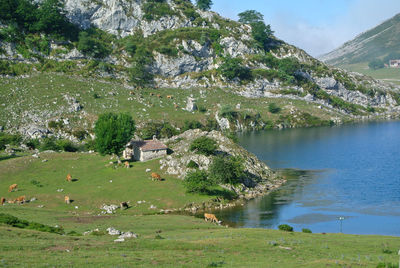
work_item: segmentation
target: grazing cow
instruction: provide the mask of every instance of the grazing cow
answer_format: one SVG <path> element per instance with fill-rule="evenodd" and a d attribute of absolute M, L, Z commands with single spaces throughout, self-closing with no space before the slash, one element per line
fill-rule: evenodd
<path fill-rule="evenodd" d="M 178 109 L 180 107 L 176 104 L 174 104 L 175 109 Z"/>
<path fill-rule="evenodd" d="M 14 204 L 15 202 L 15 200 L 8 200 L 7 202 L 10 204 Z"/>
<path fill-rule="evenodd" d="M 159 98 L 161 98 L 163 97 L 159 94 L 155 95 Z"/>
<path fill-rule="evenodd" d="M 151 96 L 152 96 L 156 95 L 153 93 L 148 94 Z"/>
<path fill-rule="evenodd" d="M 64 199 L 66 204 L 70 204 L 71 200 L 70 202 L 70 197 L 69 196 L 65 196 L 65 198 Z"/>
<path fill-rule="evenodd" d="M 19 205 L 20 204 L 25 202 L 25 198 L 27 197 L 23 196 L 19 196 L 21 197 L 18 197 L 15 199 L 15 203 L 16 201 Z"/>
<path fill-rule="evenodd" d="M 13 184 L 9 186 L 9 190 L 7 191 L 12 192 L 13 190 L 17 190 L 18 185 L 17 184 Z"/>
<path fill-rule="evenodd" d="M 205 221 L 211 220 L 209 221 L 214 222 L 218 224 L 220 223 L 214 214 L 205 213 L 204 215 Z"/>
<path fill-rule="evenodd" d="M 72 177 L 69 173 L 66 177 L 66 179 L 69 183 L 70 182 L 72 181 Z"/>
<path fill-rule="evenodd" d="M 1 197 L 0 202 L 2 206 L 6 201 L 7 200 L 3 197 Z"/>
<path fill-rule="evenodd" d="M 128 209 L 129 207 L 128 202 L 121 202 L 120 205 L 121 210 Z"/>
<path fill-rule="evenodd" d="M 161 176 L 157 173 L 153 173 L 155 172 L 151 173 L 151 176 L 153 180 L 156 180 L 161 181 L 162 180 Z"/>
<path fill-rule="evenodd" d="M 134 91 L 130 91 L 129 94 L 131 95 L 135 95 L 135 92 Z"/>
<path fill-rule="evenodd" d="M 128 161 L 125 161 L 124 164 L 125 169 L 126 168 L 130 168 L 130 165 Z"/>
<path fill-rule="evenodd" d="M 167 95 L 167 99 L 173 99 L 173 96 L 171 95 Z"/>

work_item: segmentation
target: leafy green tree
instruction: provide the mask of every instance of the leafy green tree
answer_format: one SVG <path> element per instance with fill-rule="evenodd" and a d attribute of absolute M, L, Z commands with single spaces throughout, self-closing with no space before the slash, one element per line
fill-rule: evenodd
<path fill-rule="evenodd" d="M 373 60 L 368 64 L 369 68 L 375 70 L 379 69 L 384 68 L 384 63 L 383 61 L 379 59 L 374 59 L 376 60 Z"/>
<path fill-rule="evenodd" d="M 213 139 L 203 136 L 194 140 L 191 144 L 189 150 L 191 151 L 195 151 L 196 153 L 201 154 L 208 156 L 214 154 L 218 147 L 216 141 Z"/>
<path fill-rule="evenodd" d="M 135 123 L 131 116 L 127 114 L 122 113 L 118 114 L 110 113 L 106 113 L 101 115 L 100 115 L 95 125 L 94 131 L 96 136 L 96 148 L 99 153 L 103 155 L 108 154 L 114 154 L 119 156 L 122 150 L 132 137 L 134 133 L 135 129 Z"/>
<path fill-rule="evenodd" d="M 250 79 L 251 77 L 251 73 L 250 69 L 245 66 L 242 65 L 242 60 L 238 58 L 235 58 L 227 57 L 218 69 L 221 74 L 225 77 L 230 80 L 233 80 L 234 78 L 238 78 L 242 80 Z"/>
<path fill-rule="evenodd" d="M 211 180 L 209 180 L 206 172 L 202 170 L 196 170 L 196 171 L 188 173 L 185 178 L 184 183 L 185 188 L 188 193 L 207 193 L 210 187 L 214 185 L 214 182 Z"/>
<path fill-rule="evenodd" d="M 212 5 L 213 5 L 213 4 L 212 0 L 196 0 L 196 3 L 197 7 L 201 9 L 202 10 L 210 10 Z"/>
<path fill-rule="evenodd" d="M 257 22 L 261 22 L 264 20 L 264 16 L 259 12 L 255 10 L 248 10 L 238 14 L 239 18 L 239 22 L 246 24 L 256 23 Z"/>
<path fill-rule="evenodd" d="M 268 108 L 269 112 L 274 113 L 272 114 L 279 113 L 281 110 L 281 108 L 274 103 L 270 103 L 268 106 Z"/>
<path fill-rule="evenodd" d="M 96 29 L 88 29 L 90 30 L 80 32 L 79 34 L 78 49 L 80 51 L 84 54 L 95 58 L 104 58 L 110 54 L 111 52 L 111 44 L 106 41 L 107 40 L 102 40 L 102 34 L 104 34 L 105 33 L 101 31 Z"/>
<path fill-rule="evenodd" d="M 209 174 L 210 172 L 209 178 L 217 183 L 232 184 L 237 184 L 242 180 L 245 175 L 244 171 L 243 160 L 239 157 L 230 156 L 226 157 L 222 156 L 216 156 L 213 160 L 209 168 Z"/>
<path fill-rule="evenodd" d="M 265 50 L 268 50 L 270 45 L 270 41 L 273 34 L 273 32 L 271 29 L 270 25 L 266 25 L 264 21 L 264 17 L 261 13 L 254 10 L 248 10 L 238 14 L 239 18 L 239 22 L 243 23 L 250 24 L 252 28 L 252 36 L 259 46 Z"/>
<path fill-rule="evenodd" d="M 148 66 L 153 62 L 153 58 L 151 52 L 147 50 L 144 46 L 141 46 L 136 48 L 135 53 L 133 57 L 133 61 L 132 66 L 129 72 L 130 72 L 130 81 L 137 86 L 143 87 L 144 86 L 150 83 L 153 79 L 153 75 L 147 70 L 147 66 Z"/>

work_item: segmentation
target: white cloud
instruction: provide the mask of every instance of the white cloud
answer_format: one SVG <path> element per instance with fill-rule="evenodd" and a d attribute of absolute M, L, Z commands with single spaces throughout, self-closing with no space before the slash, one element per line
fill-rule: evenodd
<path fill-rule="evenodd" d="M 304 18 L 299 17 L 295 14 L 291 13 L 282 14 L 284 13 L 276 14 L 269 21 L 277 36 L 285 41 L 301 48 L 313 56 L 317 56 L 329 52 L 343 44 L 343 43 L 352 39 L 357 35 L 376 26 L 400 12 L 400 0 L 356 0 L 350 5 L 348 10 L 344 11 L 339 17 L 331 18 L 326 18 L 326 23 L 316 26 Z"/>

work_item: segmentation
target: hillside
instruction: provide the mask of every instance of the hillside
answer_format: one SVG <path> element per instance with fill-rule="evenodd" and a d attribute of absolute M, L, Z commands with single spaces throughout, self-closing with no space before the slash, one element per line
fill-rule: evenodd
<path fill-rule="evenodd" d="M 223 113 L 231 123 L 231 130 L 245 129 L 262 129 L 266 127 L 289 127 L 318 125 L 372 117 L 392 117 L 398 115 L 399 88 L 364 76 L 329 67 L 311 57 L 301 50 L 275 38 L 263 23 L 249 25 L 226 19 L 213 12 L 200 10 L 185 0 L 153 1 L 81 0 L 67 0 L 64 5 L 54 6 L 54 1 L 44 0 L 39 5 L 29 0 L 17 0 L 29 7 L 24 12 L 33 14 L 27 22 L 27 16 L 10 18 L 9 14 L 20 14 L 11 9 L 0 16 L 0 70 L 4 93 L 1 97 L 1 114 L 10 114 L 0 119 L 0 125 L 11 131 L 18 131 L 23 134 L 34 124 L 45 131 L 52 131 L 47 125 L 52 121 L 59 121 L 71 117 L 71 122 L 79 123 L 70 132 L 81 129 L 91 132 L 91 124 L 98 114 L 107 109 L 129 111 L 139 121 L 154 120 L 159 122 L 167 119 L 176 128 L 184 127 L 181 119 L 196 120 L 204 118 L 202 124 L 206 124 L 206 116 L 186 114 L 183 118 L 181 108 L 186 107 L 187 91 L 202 96 L 215 91 L 232 97 L 213 99 L 213 104 L 201 110 L 210 118 L 220 117 Z M 154 99 L 148 100 L 147 93 L 157 95 L 162 90 L 166 96 L 170 90 L 180 102 L 171 102 L 168 107 L 161 101 Z M 262 113 L 261 98 L 267 103 L 281 103 L 280 114 Z M 239 102 L 224 103 L 225 99 L 236 98 L 232 95 L 243 96 L 242 101 L 250 104 L 244 110 Z M 232 105 L 229 113 L 222 111 L 224 104 Z M 145 114 L 139 116 L 135 102 Z M 301 115 L 293 119 L 293 112 L 293 108 Z M 163 111 L 162 115 L 150 112 L 146 109 L 153 111 Z M 246 120 L 247 114 L 258 119 Z M 42 81 L 33 87 L 33 80 Z M 17 98 L 27 98 L 20 102 Z M 75 92 L 73 97 L 69 92 Z"/>
<path fill-rule="evenodd" d="M 320 57 L 320 60 L 328 64 L 339 66 L 350 64 L 355 64 L 369 62 L 374 59 L 380 58 L 381 59 L 391 54 L 395 55 L 400 53 L 400 48 L 398 44 L 400 43 L 400 14 L 397 15 L 370 30 L 367 31 L 359 35 L 352 40 L 347 42 L 337 49 Z"/>
<path fill-rule="evenodd" d="M 397 252 L 400 244 L 398 237 L 348 235 L 344 234 L 330 234 L 291 232 L 263 229 L 229 228 L 204 221 L 200 218 L 182 214 L 160 213 L 166 210 L 173 210 L 185 207 L 188 203 L 205 204 L 213 200 L 214 196 L 186 194 L 180 180 L 159 170 L 158 160 L 143 163 L 135 162 L 130 169 L 109 165 L 110 158 L 88 153 L 40 153 L 40 158 L 24 155 L 10 159 L 0 159 L 0 195 L 10 199 L 23 195 L 33 201 L 23 204 L 6 204 L 0 207 L 0 260 L 2 266 L 39 267 L 49 266 L 66 267 L 100 267 L 109 266 L 130 267 L 134 266 L 147 267 L 161 266 L 166 267 L 301 267 L 342 266 L 394 267 L 398 260 Z M 37 230 L 37 224 L 25 229 L 15 221 L 5 221 L 7 213 L 20 219 L 62 229 L 65 235 L 48 232 L 49 228 L 41 231 Z M 125 210 L 118 209 L 112 214 L 106 214 L 99 208 L 104 204 L 118 204 L 122 201 L 130 201 L 130 208 Z M 138 237 L 126 239 L 122 242 L 114 242 L 119 236 L 108 235 L 106 231 L 109 227 L 126 232 L 133 232 Z M 150 169 L 161 173 L 165 180 L 160 182 L 152 181 L 145 169 Z M 10 193 L 6 192 L 11 183 L 18 183 L 20 190 Z M 74 183 L 65 181 L 65 175 L 69 171 L 75 179 Z M 70 204 L 64 204 L 64 195 L 69 195 L 74 201 Z"/>

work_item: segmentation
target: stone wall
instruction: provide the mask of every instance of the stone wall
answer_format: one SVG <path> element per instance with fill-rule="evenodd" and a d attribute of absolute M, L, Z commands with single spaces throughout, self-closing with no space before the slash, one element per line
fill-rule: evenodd
<path fill-rule="evenodd" d="M 150 151 L 141 152 L 140 157 L 140 161 L 146 161 L 157 158 L 162 157 L 167 155 L 167 151 L 165 148 L 164 150 Z"/>

